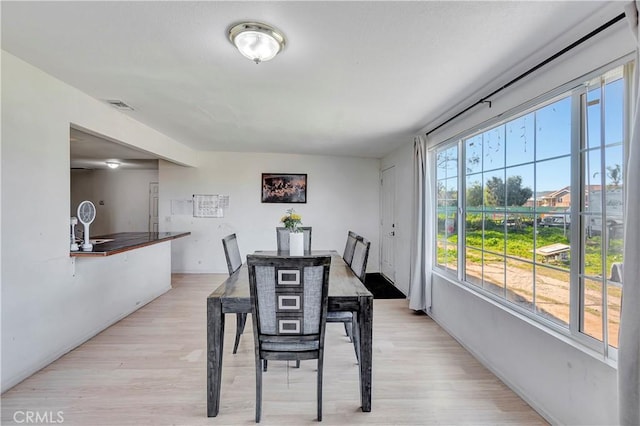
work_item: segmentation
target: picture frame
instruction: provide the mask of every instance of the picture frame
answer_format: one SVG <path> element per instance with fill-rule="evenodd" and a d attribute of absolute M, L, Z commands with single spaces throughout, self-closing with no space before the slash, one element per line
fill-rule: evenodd
<path fill-rule="evenodd" d="M 262 203 L 307 203 L 307 174 L 277 173 L 262 173 L 262 187 L 261 191 L 262 197 L 261 199 Z"/>

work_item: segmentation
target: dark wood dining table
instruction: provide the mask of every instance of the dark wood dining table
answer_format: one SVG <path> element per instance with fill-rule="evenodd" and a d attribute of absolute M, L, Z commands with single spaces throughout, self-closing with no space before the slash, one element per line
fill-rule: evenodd
<path fill-rule="evenodd" d="M 329 311 L 350 311 L 356 313 L 359 335 L 359 371 L 361 406 L 362 411 L 371 412 L 372 378 L 372 342 L 373 296 L 336 251 L 327 251 L 313 250 L 305 253 L 305 256 L 324 256 L 331 255 L 328 306 Z M 251 313 L 251 303 L 249 287 L 248 269 L 245 262 L 235 273 L 231 275 L 214 291 L 207 297 L 207 417 L 216 417 L 219 412 L 221 391 L 225 314 Z M 278 256 L 289 257 L 289 252 L 259 251 L 256 255 Z"/>

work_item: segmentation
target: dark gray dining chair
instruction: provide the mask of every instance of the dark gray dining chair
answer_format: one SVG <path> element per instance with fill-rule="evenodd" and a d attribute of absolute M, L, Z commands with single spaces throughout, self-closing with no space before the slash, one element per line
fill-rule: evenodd
<path fill-rule="evenodd" d="M 332 311 L 328 313 L 327 322 L 342 322 L 345 328 L 345 332 L 353 344 L 357 360 L 359 361 L 359 335 L 358 330 L 357 315 L 352 312 Z M 355 243 L 353 253 L 353 258 L 351 264 L 351 268 L 354 273 L 360 280 L 364 284 L 366 276 L 366 268 L 370 246 L 370 242 L 357 234 L 354 234 L 355 238 Z"/>
<path fill-rule="evenodd" d="M 277 239 L 277 251 L 289 251 L 289 236 L 290 230 L 284 227 L 276 227 Z M 303 242 L 304 252 L 311 252 L 311 237 L 312 227 L 299 227 L 298 229 L 302 230 L 303 234 Z"/>
<path fill-rule="evenodd" d="M 322 394 L 325 328 L 328 302 L 329 275 L 331 260 L 331 256 L 311 257 L 287 257 L 252 255 L 248 255 L 247 260 L 251 298 L 255 352 L 256 386 L 256 422 L 260 422 L 262 403 L 262 362 L 269 360 L 280 360 L 294 361 L 317 359 L 317 420 L 322 421 Z"/>
<path fill-rule="evenodd" d="M 352 312 L 340 311 L 329 311 L 327 318 L 327 322 L 334 323 L 340 322 L 344 324 L 345 331 L 351 342 L 353 342 L 352 333 L 354 327 L 353 316 Z M 343 259 L 347 265 L 351 266 L 351 264 L 355 249 L 357 240 L 362 238 L 359 235 L 352 231 L 348 231 L 348 236 L 343 255 Z"/>
<path fill-rule="evenodd" d="M 236 235 L 235 233 L 227 236 L 222 239 L 222 242 L 225 254 L 229 275 L 231 275 L 237 271 L 242 265 L 242 261 L 237 241 Z M 240 340 L 240 338 L 244 330 L 246 322 L 246 313 L 236 313 L 236 333 L 233 351 L 234 355 L 236 353 Z"/>
<path fill-rule="evenodd" d="M 343 258 L 346 264 L 350 266 L 352 261 L 355 248 L 356 242 L 359 236 L 355 233 L 351 231 L 348 231 L 348 236 L 343 255 Z"/>
<path fill-rule="evenodd" d="M 368 258 L 369 251 L 370 247 L 370 242 L 364 238 L 359 237 L 356 242 L 353 258 L 350 266 L 353 271 L 358 277 L 363 284 L 365 283 L 366 273 L 366 269 Z"/>

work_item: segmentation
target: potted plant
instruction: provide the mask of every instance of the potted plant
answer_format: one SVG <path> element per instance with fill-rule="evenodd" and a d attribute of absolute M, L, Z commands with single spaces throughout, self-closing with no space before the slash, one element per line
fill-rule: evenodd
<path fill-rule="evenodd" d="M 299 226 L 302 225 L 301 216 L 292 208 L 287 210 L 285 215 L 281 218 L 280 222 L 283 223 L 284 227 L 289 230 L 289 247 L 290 255 L 297 256 L 302 256 L 304 253 L 304 235 Z"/>

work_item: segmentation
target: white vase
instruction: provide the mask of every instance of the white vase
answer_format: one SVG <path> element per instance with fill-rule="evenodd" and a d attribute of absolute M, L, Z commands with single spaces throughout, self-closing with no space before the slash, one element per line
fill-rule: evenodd
<path fill-rule="evenodd" d="M 304 236 L 303 232 L 293 233 L 293 232 L 289 234 L 289 254 L 292 256 L 304 256 Z"/>

